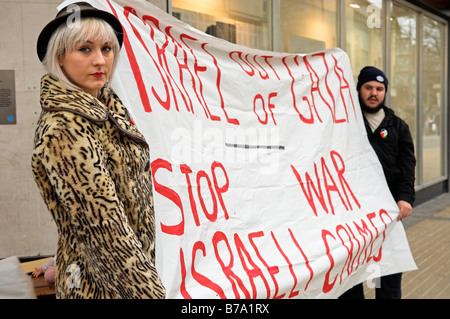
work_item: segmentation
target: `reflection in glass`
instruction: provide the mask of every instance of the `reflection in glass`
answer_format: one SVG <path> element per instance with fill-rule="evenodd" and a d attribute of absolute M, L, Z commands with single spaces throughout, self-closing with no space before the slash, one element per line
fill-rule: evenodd
<path fill-rule="evenodd" d="M 416 31 L 418 18 L 418 14 L 413 10 L 394 4 L 392 9 L 391 24 L 391 58 L 390 87 L 389 89 L 391 98 L 390 107 L 395 111 L 397 115 L 404 119 L 410 127 L 411 133 L 416 146 L 417 144 L 417 128 L 416 113 L 418 104 L 417 101 L 417 74 L 418 70 L 417 45 L 417 36 Z"/>
<path fill-rule="evenodd" d="M 443 149 L 442 111 L 443 109 L 443 87 L 444 43 L 444 38 L 445 30 L 443 24 L 424 15 L 422 32 L 423 40 L 423 74 L 422 72 L 423 102 L 423 178 L 425 182 L 444 175 L 442 159 L 444 158 Z"/>
<path fill-rule="evenodd" d="M 219 1 L 201 0 L 172 0 L 172 10 L 174 16 L 199 30 L 220 38 L 222 38 L 230 42 L 249 47 L 264 50 L 271 50 L 270 32 L 269 28 L 271 0 L 248 0 L 244 1 L 238 0 Z"/>

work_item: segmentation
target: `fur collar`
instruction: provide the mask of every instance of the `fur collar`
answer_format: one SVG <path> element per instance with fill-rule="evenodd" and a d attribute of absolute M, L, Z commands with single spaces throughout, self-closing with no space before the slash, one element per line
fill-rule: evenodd
<path fill-rule="evenodd" d="M 146 143 L 143 135 L 138 131 L 136 127 L 131 121 L 127 110 L 113 90 L 108 88 L 103 88 L 100 93 L 100 98 L 96 98 L 89 94 L 82 91 L 75 91 L 67 89 L 55 78 L 48 74 L 41 78 L 41 85 L 40 100 L 42 109 L 49 112 L 62 111 L 67 111 L 82 116 L 92 122 L 97 123 L 102 123 L 110 120 L 119 130 L 123 134 L 140 142 Z"/>

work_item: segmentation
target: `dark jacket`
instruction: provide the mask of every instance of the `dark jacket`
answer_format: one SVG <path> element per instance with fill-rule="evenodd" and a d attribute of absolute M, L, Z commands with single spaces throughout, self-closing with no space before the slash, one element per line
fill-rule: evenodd
<path fill-rule="evenodd" d="M 414 150 L 414 146 L 409 127 L 406 122 L 397 116 L 392 109 L 384 106 L 385 117 L 377 129 L 373 133 L 365 117 L 364 120 L 368 137 L 371 144 L 376 153 L 383 168 L 388 185 L 393 196 L 396 201 L 403 200 L 413 205 L 415 198 L 415 191 L 414 187 L 415 179 L 415 166 L 416 162 Z"/>

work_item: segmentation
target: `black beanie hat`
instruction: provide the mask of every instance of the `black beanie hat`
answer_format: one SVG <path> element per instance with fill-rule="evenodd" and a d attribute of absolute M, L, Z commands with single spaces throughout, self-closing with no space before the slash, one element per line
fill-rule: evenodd
<path fill-rule="evenodd" d="M 371 81 L 376 81 L 380 83 L 384 83 L 386 91 L 388 90 L 388 80 L 384 73 L 380 70 L 376 68 L 371 66 L 367 66 L 362 69 L 358 77 L 357 89 L 359 92 L 359 90 L 364 83 Z"/>

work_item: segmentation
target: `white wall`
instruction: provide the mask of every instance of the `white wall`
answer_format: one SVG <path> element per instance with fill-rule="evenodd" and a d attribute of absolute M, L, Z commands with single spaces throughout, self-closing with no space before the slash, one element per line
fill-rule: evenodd
<path fill-rule="evenodd" d="M 31 159 L 32 145 L 37 118 L 40 112 L 39 95 L 40 78 L 45 73 L 36 54 L 36 41 L 41 29 L 57 14 L 56 8 L 63 0 L 0 0 L 0 70 L 15 70 L 16 108 L 17 124 L 9 125 L 0 125 L 0 259 L 11 256 L 23 257 L 28 256 L 51 255 L 55 254 L 57 237 L 56 227 L 41 198 L 31 172 Z M 152 3 L 166 11 L 166 0 L 151 0 Z"/>

